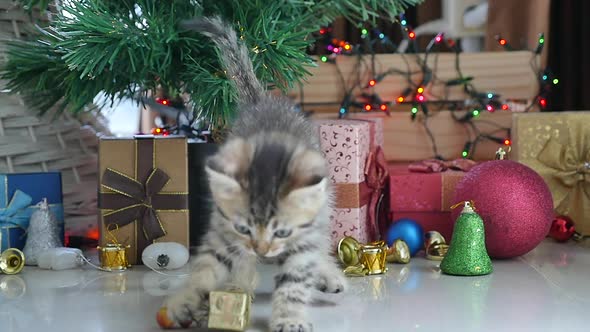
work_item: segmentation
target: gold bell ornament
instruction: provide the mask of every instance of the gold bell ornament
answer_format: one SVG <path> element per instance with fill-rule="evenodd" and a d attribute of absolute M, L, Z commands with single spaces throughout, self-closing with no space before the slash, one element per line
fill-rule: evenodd
<path fill-rule="evenodd" d="M 410 259 L 410 253 L 409 248 L 403 240 L 397 240 L 393 243 L 392 247 L 388 247 L 384 241 L 377 241 L 366 244 L 362 244 L 352 237 L 346 237 L 341 239 L 338 245 L 338 256 L 340 261 L 345 267 L 344 273 L 348 276 L 354 276 L 377 275 L 387 272 L 386 262 L 397 263 L 408 263 Z"/>
<path fill-rule="evenodd" d="M 19 273 L 23 268 L 25 264 L 25 257 L 23 252 L 16 248 L 9 248 L 0 254 L 0 272 L 4 274 L 8 274 L 10 275 Z"/>
<path fill-rule="evenodd" d="M 430 260 L 441 261 L 444 257 L 448 251 L 449 246 L 443 236 L 439 232 L 435 231 L 430 231 L 425 234 L 424 249 L 425 247 L 425 258 Z"/>

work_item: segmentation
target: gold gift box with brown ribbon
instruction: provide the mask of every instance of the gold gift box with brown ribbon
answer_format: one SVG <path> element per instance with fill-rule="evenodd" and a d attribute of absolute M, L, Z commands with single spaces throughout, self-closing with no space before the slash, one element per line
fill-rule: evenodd
<path fill-rule="evenodd" d="M 514 144 L 511 159 L 518 161 L 530 167 L 540 174 L 550 188 L 557 214 L 564 215 L 571 217 L 575 223 L 576 231 L 586 236 L 590 236 L 590 112 L 543 112 L 535 113 L 513 114 L 513 138 Z"/>
<path fill-rule="evenodd" d="M 131 246 L 127 256 L 130 264 L 141 264 L 141 252 L 150 244 L 156 242 L 176 242 L 189 247 L 188 179 L 187 142 L 185 137 L 156 137 L 147 135 L 130 138 L 101 138 L 99 146 L 99 198 L 100 243 L 103 247 L 108 243 L 107 228 L 111 225 L 118 225 L 118 231 L 114 234 L 120 243 Z"/>

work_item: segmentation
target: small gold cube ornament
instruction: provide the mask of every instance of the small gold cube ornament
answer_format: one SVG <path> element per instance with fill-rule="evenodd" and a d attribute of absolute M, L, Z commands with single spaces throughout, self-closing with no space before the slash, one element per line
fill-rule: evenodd
<path fill-rule="evenodd" d="M 208 328 L 230 331 L 244 331 L 248 326 L 250 322 L 250 308 L 252 299 L 250 295 L 245 292 L 239 291 L 212 291 L 209 295 L 209 311 Z"/>

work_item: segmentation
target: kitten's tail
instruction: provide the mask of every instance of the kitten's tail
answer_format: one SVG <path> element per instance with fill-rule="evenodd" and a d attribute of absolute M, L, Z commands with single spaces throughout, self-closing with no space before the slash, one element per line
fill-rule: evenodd
<path fill-rule="evenodd" d="M 181 24 L 182 27 L 199 32 L 208 37 L 214 42 L 219 49 L 223 64 L 228 76 L 234 80 L 239 96 L 239 102 L 246 104 L 256 104 L 264 92 L 264 90 L 254 72 L 252 63 L 248 55 L 248 50 L 246 46 L 240 42 L 233 27 L 219 17 L 203 17 L 186 21 Z"/>

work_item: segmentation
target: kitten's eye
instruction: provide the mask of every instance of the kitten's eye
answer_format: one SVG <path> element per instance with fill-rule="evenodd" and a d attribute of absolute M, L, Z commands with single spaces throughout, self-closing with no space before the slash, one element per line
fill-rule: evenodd
<path fill-rule="evenodd" d="M 283 229 L 275 231 L 274 236 L 280 238 L 284 238 L 289 237 L 292 233 L 292 231 L 290 230 Z"/>
<path fill-rule="evenodd" d="M 238 224 L 234 224 L 234 227 L 238 233 L 246 235 L 249 235 L 250 233 L 250 229 L 246 226 Z"/>

